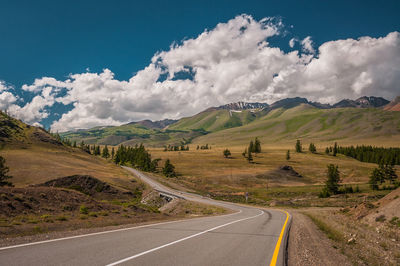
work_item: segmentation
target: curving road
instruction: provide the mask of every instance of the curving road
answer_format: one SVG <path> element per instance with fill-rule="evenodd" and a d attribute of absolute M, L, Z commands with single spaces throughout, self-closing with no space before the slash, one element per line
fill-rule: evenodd
<path fill-rule="evenodd" d="M 125 167 L 154 188 L 162 193 L 194 201 L 222 206 L 231 209 L 236 212 L 226 215 L 160 223 L 97 233 L 0 248 L 0 265 L 285 265 L 285 246 L 290 220 L 290 215 L 283 211 L 261 209 L 216 201 L 193 194 L 181 192 L 165 187 L 135 169 Z"/>

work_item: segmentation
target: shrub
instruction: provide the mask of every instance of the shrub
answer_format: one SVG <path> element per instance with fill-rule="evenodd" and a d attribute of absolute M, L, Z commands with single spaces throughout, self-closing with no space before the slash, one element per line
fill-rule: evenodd
<path fill-rule="evenodd" d="M 90 212 L 88 215 L 92 217 L 96 217 L 99 215 L 95 212 Z"/>
<path fill-rule="evenodd" d="M 325 188 L 319 193 L 319 198 L 326 198 L 330 197 L 330 195 L 329 191 Z"/>
<path fill-rule="evenodd" d="M 80 213 L 83 214 L 88 214 L 89 212 L 88 208 L 84 205 L 81 205 L 80 208 Z"/>
<path fill-rule="evenodd" d="M 380 222 L 384 222 L 386 219 L 385 215 L 381 215 L 377 217 L 376 217 L 375 221 Z"/>
<path fill-rule="evenodd" d="M 58 221 L 66 221 L 69 219 L 65 216 L 61 215 L 59 216 L 57 216 L 56 219 Z"/>
<path fill-rule="evenodd" d="M 52 218 L 51 220 L 51 215 L 47 214 L 45 214 L 40 217 L 44 222 L 53 222 Z"/>

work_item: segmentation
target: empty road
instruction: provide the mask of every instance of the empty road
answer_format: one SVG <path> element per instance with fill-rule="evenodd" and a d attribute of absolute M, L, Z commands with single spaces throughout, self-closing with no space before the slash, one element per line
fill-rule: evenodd
<path fill-rule="evenodd" d="M 192 194 L 176 191 L 165 187 L 136 170 L 127 168 L 153 187 L 163 193 L 195 201 L 217 205 L 232 209 L 236 213 L 220 216 L 208 217 L 160 223 L 78 236 L 0 248 L 0 265 L 6 265 L 284 265 L 286 236 L 290 221 L 290 216 L 286 212 L 277 210 L 267 210 L 216 201 Z"/>

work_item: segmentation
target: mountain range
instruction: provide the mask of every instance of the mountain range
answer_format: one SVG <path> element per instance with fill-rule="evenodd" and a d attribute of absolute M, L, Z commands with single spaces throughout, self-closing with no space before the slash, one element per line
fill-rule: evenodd
<path fill-rule="evenodd" d="M 391 103 L 382 97 L 365 96 L 355 100 L 345 99 L 332 105 L 309 101 L 305 98 L 298 97 L 282 99 L 271 104 L 239 102 L 209 108 L 193 116 L 182 118 L 178 120 L 167 119 L 159 121 L 144 120 L 114 127 L 97 127 L 90 129 L 61 133 L 61 136 L 76 141 L 83 141 L 90 144 L 101 144 L 116 145 L 120 144 L 131 145 L 142 143 L 151 146 L 156 146 L 186 144 L 193 142 L 225 142 L 228 135 L 231 141 L 239 143 L 249 135 L 262 136 L 268 133 L 271 141 L 280 141 L 298 138 L 315 138 L 320 140 L 337 139 L 348 139 L 360 137 L 367 138 L 376 138 L 382 136 L 400 136 L 400 112 L 390 112 L 400 110 L 400 96 Z"/>

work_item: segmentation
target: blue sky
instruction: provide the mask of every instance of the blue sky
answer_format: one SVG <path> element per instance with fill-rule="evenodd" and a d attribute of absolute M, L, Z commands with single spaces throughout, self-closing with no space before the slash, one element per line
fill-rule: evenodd
<path fill-rule="evenodd" d="M 398 16 L 400 9 L 400 1 L 292 1 L 195 1 L 133 1 L 3 1 L 0 4 L 0 79 L 9 87 L 14 87 L 12 93 L 20 98 L 18 104 L 29 102 L 38 92 L 24 91 L 20 89 L 23 84 L 32 84 L 36 78 L 51 77 L 57 80 L 67 80 L 70 74 L 90 72 L 99 74 L 105 69 L 112 71 L 116 80 L 127 81 L 149 65 L 155 53 L 168 50 L 173 41 L 179 44 L 185 39 L 194 39 L 206 29 L 212 31 L 218 23 L 225 23 L 241 14 L 251 15 L 256 22 L 266 17 L 274 17 L 285 25 L 278 35 L 268 36 L 269 47 L 279 47 L 285 54 L 294 49 L 301 51 L 301 40 L 310 35 L 314 49 L 327 42 L 349 38 L 356 39 L 363 36 L 374 38 L 383 37 L 400 29 L 400 20 Z M 67 104 L 56 103 L 39 110 L 48 113 L 47 117 L 35 119 L 48 127 L 60 115 L 72 109 L 73 101 Z M 112 124 L 126 121 L 122 119 L 103 120 L 100 124 L 108 122 Z M 196 109 L 185 112 L 171 112 L 176 116 L 188 115 Z M 299 40 L 293 48 L 289 47 L 288 41 L 293 38 Z M 141 115 L 145 118 L 162 118 L 161 115 L 148 116 Z M 140 119 L 136 109 L 134 116 L 129 120 Z M 269 97 L 260 100 L 273 99 Z"/>

